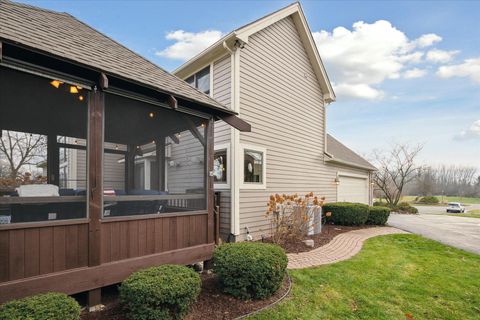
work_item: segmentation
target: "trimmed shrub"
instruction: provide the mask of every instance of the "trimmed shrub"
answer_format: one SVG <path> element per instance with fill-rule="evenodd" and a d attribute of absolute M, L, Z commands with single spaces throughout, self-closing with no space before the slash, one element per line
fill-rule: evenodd
<path fill-rule="evenodd" d="M 173 319 L 181 319 L 187 314 L 192 304 L 196 301 L 201 289 L 201 280 L 199 275 L 194 271 L 188 267 L 175 265 L 164 265 L 138 271 L 130 275 L 127 279 L 123 281 L 119 289 L 121 302 L 128 308 L 130 318 L 136 320 Z"/>
<path fill-rule="evenodd" d="M 63 293 L 46 293 L 8 302 L 0 306 L 0 319 L 5 320 L 21 320 L 25 319 L 44 320 L 79 320 L 81 309 L 76 300 Z"/>
<path fill-rule="evenodd" d="M 283 249 L 277 245 L 271 244 L 251 242 L 244 242 L 242 243 L 230 243 L 224 244 L 216 248 L 214 252 L 214 272 L 218 277 L 219 282 L 224 292 L 241 299 L 264 299 L 273 295 L 281 286 L 286 273 L 286 269 L 288 261 L 287 257 Z"/>
<path fill-rule="evenodd" d="M 376 206 L 387 206 L 388 204 L 386 202 L 380 201 L 376 201 L 371 205 Z"/>
<path fill-rule="evenodd" d="M 375 225 L 384 225 L 387 221 L 391 211 L 392 210 L 388 207 L 383 207 L 378 206 L 374 207 L 370 207 L 369 209 L 369 213 L 368 218 L 366 222 L 366 224 Z"/>
<path fill-rule="evenodd" d="M 369 206 L 365 204 L 358 203 L 338 202 L 336 203 L 331 203 L 325 204 L 322 209 L 324 213 L 331 212 L 331 216 L 327 220 L 337 225 L 343 225 L 347 226 L 354 225 L 364 225 L 368 218 Z"/>
<path fill-rule="evenodd" d="M 418 213 L 418 209 L 412 206 L 407 202 L 400 202 L 393 208 L 391 209 L 393 210 L 400 213 L 405 213 L 416 214 Z"/>
<path fill-rule="evenodd" d="M 437 197 L 433 196 L 424 196 L 417 200 L 419 203 L 428 204 L 437 204 L 439 203 L 439 199 Z"/>

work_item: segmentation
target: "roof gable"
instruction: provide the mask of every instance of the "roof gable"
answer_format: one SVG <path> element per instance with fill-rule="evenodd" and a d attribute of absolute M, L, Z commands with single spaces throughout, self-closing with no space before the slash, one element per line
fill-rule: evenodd
<path fill-rule="evenodd" d="M 337 140 L 329 134 L 327 134 L 327 155 L 330 158 L 326 161 L 338 162 L 343 164 L 362 168 L 373 171 L 377 169 L 369 162 L 349 148 Z"/>
<path fill-rule="evenodd" d="M 216 58 L 226 53 L 228 48 L 238 42 L 243 43 L 248 45 L 249 37 L 254 34 L 287 17 L 292 17 L 302 42 L 312 65 L 314 71 L 324 95 L 324 100 L 329 103 L 335 101 L 335 95 L 324 66 L 319 54 L 300 4 L 297 2 L 270 14 L 233 31 L 199 54 L 174 71 L 179 77 L 184 78 L 195 72 L 202 66 L 211 62 Z"/>

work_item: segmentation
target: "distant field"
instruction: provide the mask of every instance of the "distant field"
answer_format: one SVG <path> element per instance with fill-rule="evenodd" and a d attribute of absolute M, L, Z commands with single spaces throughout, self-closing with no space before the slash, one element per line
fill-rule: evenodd
<path fill-rule="evenodd" d="M 444 203 L 449 202 L 458 202 L 466 204 L 480 204 L 480 197 L 465 197 L 441 196 L 437 196 L 437 198 L 441 201 L 443 200 Z M 415 200 L 416 196 L 403 196 L 401 201 L 412 202 Z"/>

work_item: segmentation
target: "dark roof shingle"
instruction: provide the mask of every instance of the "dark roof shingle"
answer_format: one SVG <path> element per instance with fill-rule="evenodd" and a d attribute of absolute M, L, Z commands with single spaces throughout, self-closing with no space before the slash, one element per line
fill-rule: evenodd
<path fill-rule="evenodd" d="M 327 134 L 327 152 L 334 157 L 332 160 L 337 160 L 354 165 L 372 170 L 377 170 L 372 164 L 356 153 L 344 145 L 329 134 Z"/>
<path fill-rule="evenodd" d="M 4 0 L 0 0 L 0 39 L 10 41 L 88 66 L 97 70 L 147 85 L 160 91 L 231 113 L 229 109 L 207 95 L 193 88 L 185 82 L 103 34 L 66 13 L 61 13 Z"/>

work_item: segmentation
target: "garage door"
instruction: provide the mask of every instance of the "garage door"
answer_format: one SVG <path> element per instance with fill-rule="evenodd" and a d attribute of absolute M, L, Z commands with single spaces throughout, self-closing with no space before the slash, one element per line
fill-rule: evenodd
<path fill-rule="evenodd" d="M 368 204 L 369 197 L 368 196 L 368 183 L 367 178 L 344 176 L 339 175 L 340 182 L 338 186 L 338 194 L 337 201 L 344 202 L 351 202 L 364 203 Z"/>

